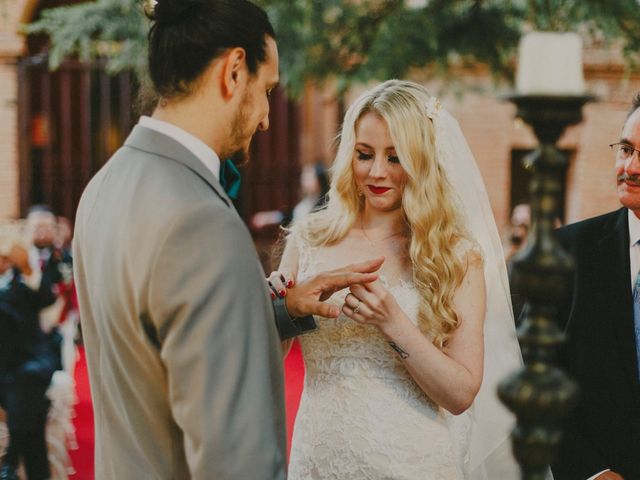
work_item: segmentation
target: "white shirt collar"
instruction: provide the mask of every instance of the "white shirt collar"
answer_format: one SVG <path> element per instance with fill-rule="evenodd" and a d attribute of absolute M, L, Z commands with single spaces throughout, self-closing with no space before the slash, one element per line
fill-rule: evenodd
<path fill-rule="evenodd" d="M 197 157 L 214 175 L 219 180 L 220 160 L 216 152 L 198 138 L 179 127 L 167 122 L 147 116 L 141 116 L 139 122 L 140 125 L 161 133 L 177 141 Z"/>
<path fill-rule="evenodd" d="M 629 241 L 630 247 L 634 246 L 640 239 L 640 220 L 630 209 L 628 212 Z"/>
<path fill-rule="evenodd" d="M 630 279 L 632 292 L 635 287 L 638 274 L 640 270 L 640 245 L 637 243 L 640 239 L 640 221 L 631 210 L 628 210 L 629 247 L 630 271 Z"/>
<path fill-rule="evenodd" d="M 13 272 L 11 268 L 9 268 L 5 273 L 0 275 L 0 290 L 3 290 L 8 288 L 14 276 Z"/>

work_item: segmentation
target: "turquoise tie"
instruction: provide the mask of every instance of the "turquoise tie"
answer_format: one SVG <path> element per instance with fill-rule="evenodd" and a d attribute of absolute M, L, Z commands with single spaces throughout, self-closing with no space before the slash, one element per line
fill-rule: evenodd
<path fill-rule="evenodd" d="M 634 326 L 635 332 L 636 348 L 638 368 L 638 376 L 640 380 L 640 271 L 636 277 L 636 278 L 636 279 L 633 291 L 634 313 Z"/>
<path fill-rule="evenodd" d="M 221 162 L 220 171 L 220 178 L 219 176 L 220 183 L 229 197 L 233 200 L 237 198 L 240 190 L 241 182 L 241 177 L 240 173 L 235 165 L 231 160 L 228 159 Z"/>

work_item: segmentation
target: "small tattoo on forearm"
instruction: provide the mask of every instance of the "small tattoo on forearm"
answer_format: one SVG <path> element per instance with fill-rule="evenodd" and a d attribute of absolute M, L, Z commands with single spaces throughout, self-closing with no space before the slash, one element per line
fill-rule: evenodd
<path fill-rule="evenodd" d="M 409 354 L 400 347 L 394 342 L 392 341 L 388 341 L 389 345 L 399 354 L 402 359 L 405 359 L 409 357 Z"/>

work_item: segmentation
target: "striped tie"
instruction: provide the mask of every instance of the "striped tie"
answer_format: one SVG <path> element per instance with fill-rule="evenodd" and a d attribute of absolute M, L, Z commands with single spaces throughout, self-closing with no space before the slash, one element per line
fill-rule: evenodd
<path fill-rule="evenodd" d="M 635 333 L 636 347 L 638 370 L 638 376 L 640 380 L 640 271 L 636 277 L 636 278 L 636 279 L 633 291 L 634 311 L 634 327 Z"/>

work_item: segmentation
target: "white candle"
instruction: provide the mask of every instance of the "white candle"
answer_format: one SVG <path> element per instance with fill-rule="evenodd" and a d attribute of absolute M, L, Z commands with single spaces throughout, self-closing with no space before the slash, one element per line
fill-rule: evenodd
<path fill-rule="evenodd" d="M 585 86 L 582 62 L 582 41 L 577 33 L 531 32 L 521 39 L 519 49 L 519 61 L 516 80 L 516 90 L 519 94 L 540 95 L 580 95 L 585 94 Z"/>

